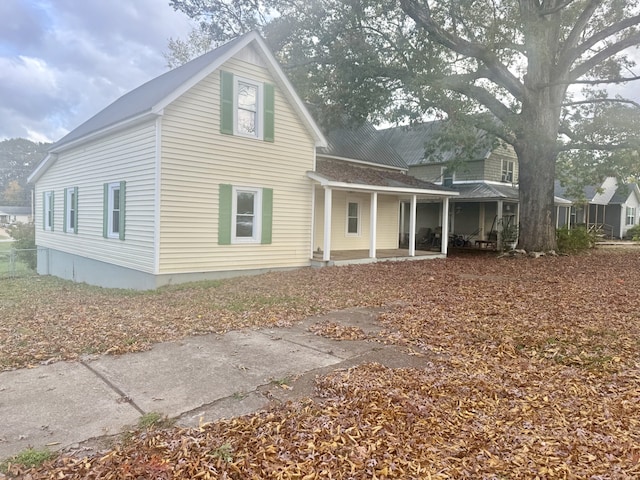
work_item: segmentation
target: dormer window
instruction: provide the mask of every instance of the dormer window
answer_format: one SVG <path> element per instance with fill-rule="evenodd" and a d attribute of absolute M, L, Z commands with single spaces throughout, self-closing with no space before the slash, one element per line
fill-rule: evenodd
<path fill-rule="evenodd" d="M 502 162 L 502 166 L 501 181 L 508 183 L 514 183 L 514 161 L 504 160 L 503 158 Z"/>
<path fill-rule="evenodd" d="M 442 185 L 448 187 L 453 185 L 455 177 L 454 176 L 454 172 L 448 168 L 446 167 L 441 167 L 441 169 Z"/>

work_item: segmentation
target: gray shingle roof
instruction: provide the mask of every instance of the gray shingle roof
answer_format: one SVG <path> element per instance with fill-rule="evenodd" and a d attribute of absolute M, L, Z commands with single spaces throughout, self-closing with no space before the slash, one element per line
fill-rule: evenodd
<path fill-rule="evenodd" d="M 372 124 L 366 123 L 359 126 L 343 125 L 326 133 L 327 147 L 317 149 L 318 155 L 336 157 L 374 163 L 390 167 L 405 169 L 409 168 L 402 158 L 378 132 Z"/>

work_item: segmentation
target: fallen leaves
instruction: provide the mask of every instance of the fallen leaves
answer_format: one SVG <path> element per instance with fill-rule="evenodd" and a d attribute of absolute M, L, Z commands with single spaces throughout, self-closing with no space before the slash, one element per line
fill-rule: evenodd
<path fill-rule="evenodd" d="M 117 478 L 281 478 L 390 479 L 512 478 L 569 479 L 640 478 L 640 311 L 638 307 L 640 256 L 635 252 L 605 252 L 582 256 L 532 259 L 451 258 L 444 261 L 408 262 L 298 271 L 208 285 L 168 289 L 152 294 L 129 294 L 110 298 L 108 292 L 90 290 L 83 307 L 54 302 L 59 310 L 44 307 L 35 320 L 17 309 L 0 308 L 15 313 L 14 323 L 3 322 L 1 354 L 20 359 L 20 352 L 57 352 L 62 356 L 75 352 L 61 332 L 67 332 L 78 342 L 100 338 L 90 330 L 119 332 L 104 343 L 126 350 L 146 345 L 140 338 L 166 339 L 219 329 L 285 324 L 313 313 L 354 306 L 389 306 L 379 319 L 383 329 L 377 340 L 403 346 L 423 356 L 424 368 L 388 368 L 373 362 L 316 379 L 319 399 L 288 403 L 259 413 L 189 429 L 144 430 L 102 455 L 81 459 L 63 456 L 37 470 L 15 472 L 32 479 Z M 362 329 L 322 321 L 310 327 L 313 332 L 339 339 L 362 338 Z M 58 342 L 53 350 L 38 332 L 50 328 Z M 86 291 L 67 284 L 67 301 Z M 91 309 L 91 316 L 81 317 L 96 303 L 108 310 Z"/>

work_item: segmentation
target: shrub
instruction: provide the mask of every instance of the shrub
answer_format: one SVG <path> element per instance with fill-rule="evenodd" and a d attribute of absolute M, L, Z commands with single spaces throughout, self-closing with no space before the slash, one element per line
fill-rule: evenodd
<path fill-rule="evenodd" d="M 9 235 L 15 240 L 13 247 L 18 250 L 17 254 L 19 259 L 25 263 L 30 268 L 34 270 L 36 269 L 37 261 L 37 257 L 35 239 L 35 228 L 34 224 L 29 224 L 20 223 L 11 226 L 8 230 Z"/>
<path fill-rule="evenodd" d="M 594 234 L 590 233 L 583 227 L 569 229 L 565 228 L 557 230 L 557 240 L 558 250 L 563 253 L 577 253 L 594 247 L 596 238 Z"/>
<path fill-rule="evenodd" d="M 636 226 L 629 228 L 626 233 L 625 237 L 631 239 L 635 241 L 640 241 L 640 225 L 636 225 Z"/>

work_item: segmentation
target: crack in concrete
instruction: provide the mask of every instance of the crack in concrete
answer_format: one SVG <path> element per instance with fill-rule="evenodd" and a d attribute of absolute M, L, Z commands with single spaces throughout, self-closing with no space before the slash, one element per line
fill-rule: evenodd
<path fill-rule="evenodd" d="M 118 394 L 123 401 L 129 404 L 142 415 L 145 415 L 146 413 L 143 409 L 138 406 L 133 399 L 98 371 L 86 363 L 84 360 L 80 359 L 79 363 L 89 370 L 91 372 L 111 389 Z"/>

